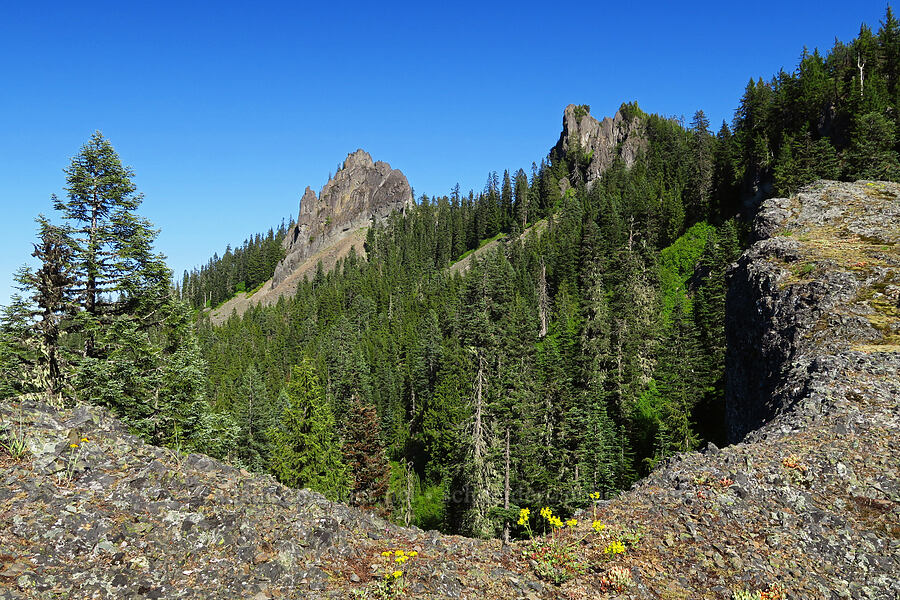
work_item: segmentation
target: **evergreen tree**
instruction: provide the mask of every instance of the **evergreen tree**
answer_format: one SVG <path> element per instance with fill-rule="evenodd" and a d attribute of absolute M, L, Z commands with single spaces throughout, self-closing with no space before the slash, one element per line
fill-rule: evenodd
<path fill-rule="evenodd" d="M 312 362 L 306 359 L 292 369 L 291 378 L 286 387 L 288 402 L 270 433 L 273 443 L 271 470 L 282 483 L 294 487 L 306 487 L 322 493 L 332 500 L 345 498 L 348 487 L 346 469 L 341 456 L 341 446 L 335 431 L 335 420 Z"/>
<path fill-rule="evenodd" d="M 33 254 L 41 263 L 40 267 L 35 273 L 25 269 L 19 276 L 20 283 L 33 292 L 32 300 L 36 308 L 36 316 L 41 317 L 35 324 L 40 340 L 37 367 L 38 378 L 50 402 L 56 405 L 61 398 L 63 382 L 61 360 L 62 348 L 60 342 L 60 323 L 63 318 L 70 317 L 73 311 L 71 292 L 73 281 L 71 274 L 71 248 L 62 231 L 52 225 L 44 217 L 38 217 L 38 223 L 40 227 L 39 237 L 40 243 L 35 245 Z"/>
<path fill-rule="evenodd" d="M 169 274 L 161 255 L 154 254 L 152 248 L 157 232 L 148 221 L 135 213 L 143 199 L 132 182 L 133 170 L 124 166 L 109 141 L 96 131 L 65 171 L 67 198 L 64 202 L 54 196 L 54 208 L 62 213 L 66 234 L 72 238 L 72 259 L 79 304 L 84 313 L 85 356 L 97 357 L 94 340 L 96 326 L 109 322 L 109 316 L 141 310 L 149 314 L 168 294 Z"/>
<path fill-rule="evenodd" d="M 700 359 L 697 335 L 693 323 L 683 309 L 682 305 L 678 304 L 673 312 L 671 326 L 657 372 L 656 378 L 663 401 L 661 406 L 659 430 L 657 438 L 656 459 L 664 457 L 675 452 L 684 452 L 695 448 L 698 442 L 693 423 L 694 408 L 699 397 L 697 386 L 697 377 L 700 373 L 699 364 Z"/>
<path fill-rule="evenodd" d="M 900 160 L 895 149 L 897 144 L 896 127 L 894 122 L 878 112 L 870 112 L 860 116 L 854 129 L 852 145 L 848 151 L 849 169 L 852 177 L 859 179 L 875 179 L 900 180 Z"/>
<path fill-rule="evenodd" d="M 714 168 L 713 157 L 713 144 L 715 140 L 709 132 L 709 121 L 705 114 L 702 110 L 698 110 L 694 115 L 691 125 L 693 159 L 691 165 L 691 182 L 686 211 L 691 222 L 708 219 L 713 187 L 713 172 Z M 677 231 L 679 236 L 681 231 Z"/>
<path fill-rule="evenodd" d="M 0 318 L 0 398 L 5 399 L 21 394 L 41 392 L 45 389 L 43 380 L 38 369 L 39 343 L 37 330 L 34 326 L 36 311 L 33 304 L 18 294 L 14 294 L 8 305 L 2 307 Z M 16 274 L 16 279 L 20 281 L 30 272 L 24 268 Z"/>
<path fill-rule="evenodd" d="M 274 423 L 274 414 L 263 379 L 255 365 L 251 364 L 240 378 L 237 394 L 237 402 L 234 409 L 235 419 L 239 432 L 236 442 L 236 455 L 241 464 L 254 471 L 264 471 L 270 462 L 270 445 L 267 432 Z"/>
<path fill-rule="evenodd" d="M 343 454 L 345 463 L 348 467 L 350 502 L 356 506 L 371 507 L 385 504 L 390 469 L 386 459 L 384 446 L 379 435 L 380 431 L 376 409 L 371 405 L 365 405 L 357 398 L 351 405 L 350 412 L 347 421 Z"/>

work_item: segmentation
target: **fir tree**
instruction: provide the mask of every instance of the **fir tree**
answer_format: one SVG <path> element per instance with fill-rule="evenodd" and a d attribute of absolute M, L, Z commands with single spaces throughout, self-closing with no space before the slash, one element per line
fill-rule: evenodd
<path fill-rule="evenodd" d="M 263 471 L 268 467 L 271 448 L 267 432 L 274 423 L 274 415 L 264 382 L 255 365 L 251 365 L 241 376 L 238 386 L 237 401 L 233 411 L 239 431 L 235 446 L 236 455 L 241 464 L 254 471 Z"/>
<path fill-rule="evenodd" d="M 67 199 L 62 201 L 54 196 L 54 208 L 62 213 L 66 234 L 72 238 L 72 259 L 80 305 L 90 323 L 86 323 L 86 356 L 96 356 L 93 340 L 95 334 L 90 325 L 108 322 L 107 316 L 142 309 L 148 313 L 168 294 L 169 274 L 161 256 L 153 253 L 152 245 L 157 234 L 150 223 L 135 213 L 143 199 L 132 182 L 133 170 L 124 166 L 109 141 L 96 131 L 65 171 Z"/>
<path fill-rule="evenodd" d="M 351 405 L 346 428 L 343 456 L 348 469 L 350 484 L 349 488 L 351 505 L 369 507 L 385 504 L 388 483 L 389 469 L 385 454 L 385 449 L 380 437 L 380 430 L 375 406 L 365 405 L 357 398 Z"/>
<path fill-rule="evenodd" d="M 71 291 L 73 281 L 71 274 L 71 247 L 63 232 L 43 218 L 38 217 L 40 244 L 35 244 L 33 254 L 40 262 L 40 268 L 35 272 L 25 270 L 19 277 L 20 283 L 33 292 L 32 300 L 36 308 L 35 315 L 40 318 L 35 324 L 40 339 L 37 366 L 38 378 L 50 402 L 56 405 L 61 398 L 63 382 L 62 371 L 62 349 L 60 341 L 60 325 L 62 318 L 71 317 L 73 310 Z"/>
<path fill-rule="evenodd" d="M 291 378 L 286 387 L 288 402 L 270 433 L 273 443 L 271 470 L 282 483 L 294 487 L 306 487 L 322 493 L 331 499 L 335 500 L 346 497 L 347 485 L 346 468 L 341 457 L 341 446 L 335 431 L 335 420 L 312 362 L 306 359 L 292 369 Z"/>

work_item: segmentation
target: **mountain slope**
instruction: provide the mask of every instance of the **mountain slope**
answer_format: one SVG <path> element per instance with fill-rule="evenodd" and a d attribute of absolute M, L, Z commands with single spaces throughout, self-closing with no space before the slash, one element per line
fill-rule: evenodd
<path fill-rule="evenodd" d="M 770 419 L 735 446 L 677 455 L 621 496 L 581 515 L 577 526 L 559 531 L 556 543 L 570 544 L 583 572 L 559 586 L 536 579 L 539 556 L 527 541 L 503 548 L 499 541 L 479 541 L 400 528 L 310 492 L 286 489 L 268 477 L 244 473 L 200 455 L 183 456 L 143 444 L 101 409 L 82 407 L 60 413 L 35 402 L 0 403 L 5 429 L 23 426 L 31 453 L 19 462 L 6 457 L 0 464 L 1 576 L 11 598 L 51 598 L 62 594 L 108 598 L 306 597 L 317 598 L 378 597 L 374 588 L 394 563 L 381 553 L 398 549 L 419 553 L 402 565 L 407 598 L 734 598 L 737 592 L 767 591 L 767 598 L 895 598 L 900 591 L 900 442 L 900 393 L 898 344 L 900 272 L 900 188 L 897 184 L 821 182 L 792 198 L 766 201 L 756 224 L 757 241 L 731 271 L 729 313 L 730 414 L 733 428 L 748 414 Z M 598 534 L 589 526 L 594 517 L 606 526 Z M 744 349 L 760 347 L 765 363 Z M 624 552 L 610 551 L 621 540 Z"/>
<path fill-rule="evenodd" d="M 270 306 L 274 304 L 282 297 L 290 297 L 295 293 L 297 284 L 305 277 L 313 278 L 320 262 L 324 272 L 329 272 L 342 259 L 348 256 L 351 250 L 361 257 L 365 256 L 364 244 L 368 227 L 362 227 L 348 232 L 310 255 L 302 262 L 298 264 L 276 285 L 273 279 L 269 279 L 252 295 L 242 291 L 221 305 L 209 311 L 209 319 L 215 326 L 224 323 L 232 314 L 243 315 L 250 306 L 257 305 Z"/>
<path fill-rule="evenodd" d="M 213 324 L 220 324 L 234 313 L 241 315 L 253 304 L 273 305 L 279 298 L 294 295 L 297 283 L 306 275 L 313 275 L 320 260 L 325 271 L 329 270 L 353 248 L 359 255 L 364 255 L 363 244 L 367 227 L 384 219 L 395 210 L 402 212 L 413 204 L 412 190 L 404 174 L 383 161 L 374 162 L 369 154 L 361 149 L 347 155 L 341 169 L 326 183 L 319 196 L 308 186 L 300 202 L 298 219 L 288 232 L 282 244 L 286 255 L 276 265 L 273 276 L 252 296 L 242 292 L 209 312 Z"/>

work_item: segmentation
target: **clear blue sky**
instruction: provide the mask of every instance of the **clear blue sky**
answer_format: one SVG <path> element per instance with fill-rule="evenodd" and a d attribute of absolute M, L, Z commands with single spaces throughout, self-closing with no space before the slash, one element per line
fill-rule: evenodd
<path fill-rule="evenodd" d="M 794 69 L 803 46 L 828 50 L 836 37 L 849 42 L 864 21 L 876 30 L 887 6 L 884 1 L 709 3 L 644 2 L 632 9 L 625 3 L 419 2 L 406 5 L 377 2 L 52 2 L 4 2 L 0 11 L 0 207 L 0 303 L 7 303 L 15 269 L 29 259 L 36 213 L 52 214 L 50 194 L 62 194 L 63 169 L 95 129 L 101 130 L 136 173 L 135 183 L 146 196 L 141 213 L 162 229 L 157 245 L 177 274 L 296 213 L 305 185 L 318 190 L 348 153 L 360 147 L 406 173 L 417 194 L 447 194 L 457 181 L 463 190 L 482 188 L 490 170 L 525 168 L 544 157 L 559 135 L 563 108 L 570 103 L 588 103 L 596 117 L 612 114 L 623 101 L 637 100 L 646 111 L 688 118 L 701 107 L 715 126 L 730 119 L 748 79 Z"/>

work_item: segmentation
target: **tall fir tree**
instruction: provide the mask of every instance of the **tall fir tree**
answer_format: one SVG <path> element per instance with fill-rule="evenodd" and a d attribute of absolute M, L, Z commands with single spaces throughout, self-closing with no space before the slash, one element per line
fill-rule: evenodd
<path fill-rule="evenodd" d="M 348 488 L 346 468 L 341 455 L 341 444 L 337 436 L 335 419 L 313 364 L 308 358 L 291 370 L 291 378 L 286 387 L 288 402 L 270 433 L 273 443 L 271 470 L 282 483 L 294 487 L 306 487 L 322 493 L 331 500 L 344 499 Z"/>

